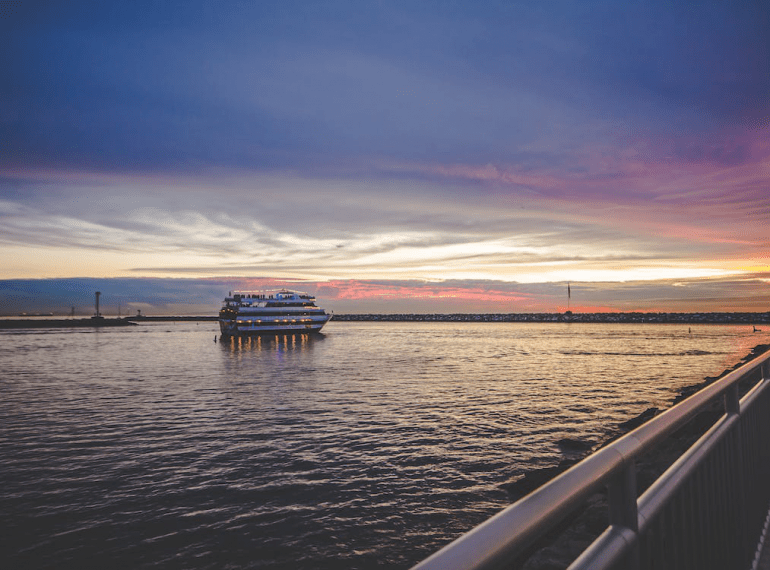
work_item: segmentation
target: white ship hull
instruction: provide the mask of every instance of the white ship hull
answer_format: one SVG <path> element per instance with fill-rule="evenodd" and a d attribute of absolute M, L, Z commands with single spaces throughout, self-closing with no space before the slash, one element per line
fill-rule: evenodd
<path fill-rule="evenodd" d="M 281 290 L 282 291 L 264 293 L 238 292 L 226 298 L 219 316 L 220 330 L 223 336 L 249 336 L 273 334 L 299 334 L 318 333 L 331 317 L 324 310 L 315 306 L 313 297 L 304 293 L 298 293 L 293 291 Z"/>
<path fill-rule="evenodd" d="M 294 334 L 319 332 L 330 318 L 327 314 L 322 320 L 314 320 L 310 322 L 284 322 L 283 319 L 270 322 L 262 319 L 247 319 L 240 318 L 236 322 L 220 319 L 220 329 L 222 334 L 228 336 L 238 336 L 270 334 Z"/>

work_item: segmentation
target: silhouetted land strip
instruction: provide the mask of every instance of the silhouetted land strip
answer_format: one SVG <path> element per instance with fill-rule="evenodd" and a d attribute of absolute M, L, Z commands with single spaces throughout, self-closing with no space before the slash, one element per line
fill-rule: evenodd
<path fill-rule="evenodd" d="M 770 324 L 770 312 L 720 312 L 698 313 L 662 313 L 629 312 L 625 313 L 464 313 L 438 314 L 411 313 L 387 314 L 335 314 L 332 320 L 343 322 L 523 322 L 627 323 L 692 324 Z M 218 317 L 213 315 L 197 316 L 148 316 L 142 315 L 123 318 L 132 322 L 217 321 Z"/>
<path fill-rule="evenodd" d="M 444 314 L 403 313 L 395 314 L 335 314 L 332 320 L 342 322 L 521 322 L 544 323 L 550 322 L 575 323 L 638 323 L 694 325 L 699 324 L 743 324 L 747 325 L 766 324 L 770 325 L 770 312 L 761 313 L 753 312 L 669 313 L 652 313 L 631 312 L 627 313 L 460 313 Z M 143 315 L 118 318 L 43 319 L 39 318 L 11 319 L 0 319 L 0 329 L 128 326 L 144 322 L 207 321 L 217 321 L 218 317 L 214 315 L 192 316 L 148 316 Z"/>
<path fill-rule="evenodd" d="M 133 326 L 135 323 L 119 318 L 114 319 L 102 318 L 61 319 L 60 319 L 0 319 L 0 329 L 18 329 L 41 328 L 53 328 L 116 327 Z"/>
<path fill-rule="evenodd" d="M 753 312 L 671 313 L 626 312 L 626 313 L 518 313 L 500 314 L 496 313 L 478 314 L 465 313 L 443 314 L 335 314 L 333 320 L 338 321 L 347 321 L 444 322 L 566 322 L 589 323 L 656 323 L 665 324 L 669 323 L 686 324 L 751 324 L 770 323 L 770 312 L 759 313 Z"/>
<path fill-rule="evenodd" d="M 187 321 L 217 321 L 219 316 L 214 316 L 208 315 L 210 316 L 134 316 L 126 317 L 126 320 L 139 323 L 144 321 L 151 322 Z"/>

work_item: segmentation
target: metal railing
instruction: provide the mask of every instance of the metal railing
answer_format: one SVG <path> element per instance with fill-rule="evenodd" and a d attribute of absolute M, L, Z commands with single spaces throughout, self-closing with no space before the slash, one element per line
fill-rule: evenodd
<path fill-rule="evenodd" d="M 510 567 L 537 540 L 582 507 L 590 497 L 607 488 L 609 526 L 568 568 L 572 570 L 631 569 L 746 569 L 756 566 L 757 546 L 765 524 L 770 498 L 770 351 L 735 370 L 646 423 L 588 457 L 418 564 L 413 570 L 493 569 Z M 637 491 L 637 461 L 707 408 L 723 396 L 725 414 L 666 470 L 640 497 Z M 739 383 L 746 394 L 739 399 Z"/>

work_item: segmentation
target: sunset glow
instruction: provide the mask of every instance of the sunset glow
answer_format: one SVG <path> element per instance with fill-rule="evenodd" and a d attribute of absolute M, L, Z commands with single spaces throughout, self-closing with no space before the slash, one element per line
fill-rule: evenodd
<path fill-rule="evenodd" d="M 98 7 L 78 2 L 34 8 L 25 2 L 0 21 L 3 53 L 18 55 L 1 60 L 9 88 L 0 91 L 5 148 L 0 155 L 0 278 L 10 291 L 18 280 L 55 292 L 54 280 L 97 278 L 175 284 L 300 283 L 347 311 L 563 311 L 565 283 L 575 283 L 575 310 L 770 310 L 770 126 L 767 122 L 770 66 L 767 7 L 712 6 L 708 11 L 684 13 L 664 2 L 629 6 L 603 2 L 561 3 L 545 8 L 525 4 L 465 3 L 430 8 L 409 3 L 326 4 L 323 13 L 300 1 L 284 11 L 261 5 L 245 6 L 211 17 L 202 4 L 144 3 Z M 18 299 L 3 293 L 1 312 L 14 313 Z M 164 312 L 168 304 L 150 295 L 140 303 Z M 200 311 L 214 303 L 208 294 L 191 305 Z"/>

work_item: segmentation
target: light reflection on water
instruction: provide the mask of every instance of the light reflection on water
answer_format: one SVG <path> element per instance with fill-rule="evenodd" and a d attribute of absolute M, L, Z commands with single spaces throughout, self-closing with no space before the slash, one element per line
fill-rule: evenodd
<path fill-rule="evenodd" d="M 65 566 L 220 568 L 330 568 L 407 567 L 509 503 L 500 485 L 530 468 L 556 464 L 564 455 L 555 442 L 564 437 L 598 443 L 608 429 L 652 406 L 665 406 L 677 389 L 723 371 L 768 337 L 738 326 L 683 326 L 480 323 L 331 323 L 320 336 L 286 336 L 214 341 L 216 323 L 164 323 L 120 329 L 0 332 L 1 401 L 0 406 L 0 497 L 2 556 L 16 567 L 55 568 Z"/>

